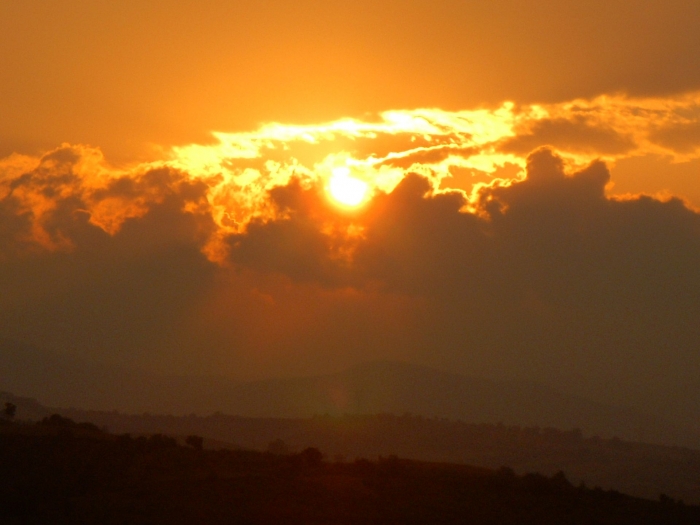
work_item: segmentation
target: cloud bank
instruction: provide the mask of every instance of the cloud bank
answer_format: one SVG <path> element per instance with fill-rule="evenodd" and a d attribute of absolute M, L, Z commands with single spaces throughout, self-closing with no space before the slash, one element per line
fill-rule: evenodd
<path fill-rule="evenodd" d="M 548 106 L 521 107 L 508 103 L 496 109 L 450 112 L 432 109 L 387 112 L 367 121 L 343 120 L 316 126 L 269 124 L 251 133 L 217 134 L 217 145 L 176 147 L 168 158 L 120 169 L 110 166 L 97 149 L 66 144 L 38 158 L 14 155 L 0 162 L 0 334 L 74 354 L 171 371 L 220 372 L 241 378 L 328 371 L 367 359 L 390 358 L 414 361 L 477 375 L 534 379 L 606 401 L 691 414 L 699 391 L 700 216 L 685 200 L 611 193 L 610 164 L 635 156 L 656 155 L 683 162 L 697 158 L 698 94 L 661 100 L 612 97 Z M 338 166 L 371 185 L 371 199 L 354 210 L 334 205 L 325 188 Z"/>

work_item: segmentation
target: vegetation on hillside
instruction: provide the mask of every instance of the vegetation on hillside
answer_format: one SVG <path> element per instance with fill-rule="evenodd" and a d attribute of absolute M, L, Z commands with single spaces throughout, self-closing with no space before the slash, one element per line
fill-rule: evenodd
<path fill-rule="evenodd" d="M 507 465 L 518 473 L 537 472 L 550 476 L 562 469 L 573 483 L 618 490 L 638 497 L 655 498 L 662 492 L 691 504 L 700 504 L 700 451 L 684 448 L 636 443 L 613 438 L 586 437 L 578 430 L 481 424 L 412 415 L 397 416 L 388 414 L 372 415 L 319 416 L 304 419 L 248 418 L 218 414 L 207 416 L 126 415 L 113 412 L 97 412 L 65 411 L 72 418 L 90 420 L 117 433 L 165 433 L 182 436 L 194 434 L 204 436 L 208 443 L 216 439 L 218 448 L 228 441 L 229 445 L 266 451 L 272 441 L 281 440 L 288 451 L 298 451 L 311 445 L 324 451 L 331 458 L 379 457 L 394 454 L 402 457 L 420 460 L 468 464 L 491 468 Z"/>
<path fill-rule="evenodd" d="M 535 473 L 519 476 L 507 468 L 495 470 L 450 464 L 412 461 L 390 456 L 375 460 L 325 461 L 319 449 L 311 447 L 290 455 L 246 450 L 207 450 L 198 436 L 188 436 L 186 446 L 163 434 L 140 436 L 108 434 L 91 423 L 81 424 L 56 414 L 36 424 L 5 422 L 0 430 L 0 523 L 104 524 L 121 523 L 179 524 L 204 523 L 308 524 L 319 523 L 402 523 L 545 524 L 578 523 L 622 524 L 695 524 L 700 522 L 700 507 L 688 506 L 664 496 L 658 501 L 638 499 L 615 492 L 572 485 L 561 472 L 549 477 Z"/>

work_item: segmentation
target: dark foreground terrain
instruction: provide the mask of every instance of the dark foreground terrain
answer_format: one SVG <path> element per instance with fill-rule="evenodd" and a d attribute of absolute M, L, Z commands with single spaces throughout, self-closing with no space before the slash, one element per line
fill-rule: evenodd
<path fill-rule="evenodd" d="M 298 452 L 310 446 L 320 449 L 330 458 L 378 457 L 392 455 L 423 461 L 445 463 L 459 463 L 494 469 L 507 465 L 520 474 L 537 472 L 550 476 L 561 470 L 572 483 L 617 490 L 640 498 L 655 499 L 662 493 L 690 504 L 700 504 L 700 450 L 672 447 L 585 436 L 578 430 L 479 424 L 408 415 L 396 416 L 390 414 L 330 416 L 319 416 L 303 419 L 246 418 L 219 414 L 203 417 L 194 416 L 130 415 L 115 413 L 62 410 L 60 414 L 81 421 L 90 421 L 115 433 L 186 435 L 194 434 L 204 436 L 206 448 L 221 448 L 228 443 L 230 448 L 266 450 L 271 442 L 281 439 L 289 452 Z"/>
<path fill-rule="evenodd" d="M 309 448 L 297 454 L 286 455 L 238 450 L 204 450 L 201 439 L 191 435 L 186 447 L 163 435 L 134 436 L 105 434 L 92 424 L 77 424 L 56 415 L 38 424 L 3 423 L 0 427 L 0 524 L 60 524 L 69 523 L 100 524 L 210 524 L 229 523 L 274 524 L 410 523 L 421 524 L 456 523 L 487 524 L 700 524 L 700 507 L 688 506 L 664 496 L 658 501 L 635 498 L 611 491 L 572 486 L 562 473 L 550 477 L 534 474 L 518 476 L 506 467 L 498 470 L 404 460 L 392 456 L 375 461 L 325 462 L 317 449 Z"/>

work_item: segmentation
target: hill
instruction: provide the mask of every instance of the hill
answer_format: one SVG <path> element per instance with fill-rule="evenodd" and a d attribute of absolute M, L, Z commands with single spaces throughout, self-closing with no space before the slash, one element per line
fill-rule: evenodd
<path fill-rule="evenodd" d="M 700 430 L 685 420 L 667 420 L 638 410 L 602 404 L 558 391 L 545 385 L 513 381 L 500 381 L 459 375 L 424 367 L 397 362 L 381 362 L 367 363 L 339 373 L 311 377 L 275 379 L 253 382 L 236 382 L 223 377 L 171 376 L 151 374 L 138 370 L 89 363 L 11 341 L 0 340 L 0 389 L 35 398 L 48 406 L 136 413 L 187 414 L 203 414 L 219 412 L 249 417 L 303 418 L 321 414 L 411 414 L 480 423 L 579 429 L 586 435 L 696 448 L 700 449 Z"/>
<path fill-rule="evenodd" d="M 323 450 L 329 457 L 346 459 L 398 455 L 409 459 L 467 464 L 490 468 L 511 467 L 518 473 L 539 472 L 550 476 L 564 470 L 572 483 L 617 490 L 636 496 L 654 498 L 663 493 L 690 503 L 700 503 L 700 487 L 697 474 L 700 470 L 700 451 L 690 449 L 632 442 L 614 438 L 586 437 L 577 429 L 565 431 L 550 428 L 510 426 L 499 424 L 477 424 L 451 420 L 416 416 L 372 415 L 318 416 L 310 418 L 250 418 L 220 414 L 205 416 L 140 415 L 58 408 L 59 413 L 76 420 L 87 421 L 117 433 L 144 435 L 159 433 L 179 437 L 182 442 L 187 435 L 204 436 L 204 447 L 211 448 L 298 451 L 310 446 Z M 37 421 L 54 412 L 33 400 L 3 394 L 0 398 L 17 404 L 19 417 L 26 417 L 30 408 Z"/>
<path fill-rule="evenodd" d="M 0 424 L 0 523 L 102 524 L 119 523 L 184 524 L 253 523 L 261 525 L 269 523 L 409 524 L 450 523 L 541 525 L 568 523 L 614 524 L 696 524 L 700 519 L 700 507 L 687 505 L 663 495 L 658 501 L 635 498 L 617 492 L 573 486 L 562 472 L 550 477 L 537 474 L 518 476 L 508 469 L 493 470 L 459 465 L 411 461 L 394 456 L 373 461 L 325 462 L 319 449 L 307 448 L 299 453 L 281 455 L 251 451 L 207 450 L 194 446 L 184 447 L 161 435 L 134 438 L 128 435 L 114 436 L 60 417 L 52 417 L 40 425 Z"/>

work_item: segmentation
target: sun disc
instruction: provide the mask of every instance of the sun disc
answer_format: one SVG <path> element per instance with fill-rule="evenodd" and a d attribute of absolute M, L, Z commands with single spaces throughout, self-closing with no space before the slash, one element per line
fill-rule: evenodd
<path fill-rule="evenodd" d="M 342 205 L 352 207 L 357 206 L 363 202 L 368 190 L 368 184 L 363 181 L 351 176 L 349 168 L 343 167 L 333 169 L 333 173 L 328 185 L 328 191 L 333 199 Z"/>

